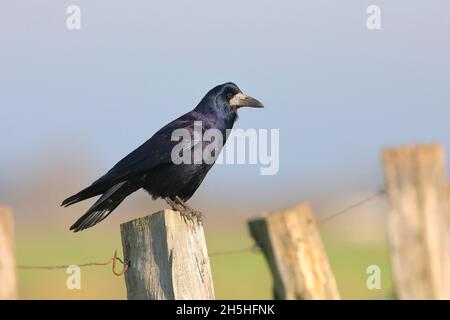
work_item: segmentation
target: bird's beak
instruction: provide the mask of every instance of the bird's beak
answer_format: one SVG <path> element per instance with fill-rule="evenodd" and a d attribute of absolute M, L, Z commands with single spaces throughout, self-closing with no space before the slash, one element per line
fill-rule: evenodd
<path fill-rule="evenodd" d="M 245 107 L 262 108 L 264 107 L 262 103 L 256 99 L 246 95 L 242 93 L 237 93 L 230 101 L 230 105 L 231 107 L 236 109 L 241 107 Z"/>

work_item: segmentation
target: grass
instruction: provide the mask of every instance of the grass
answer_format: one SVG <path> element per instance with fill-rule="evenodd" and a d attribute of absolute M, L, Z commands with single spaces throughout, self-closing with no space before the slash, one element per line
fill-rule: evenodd
<path fill-rule="evenodd" d="M 329 235 L 324 235 L 324 242 L 342 297 L 346 299 L 383 299 L 392 297 L 392 290 L 386 245 L 385 243 L 354 243 Z M 18 236 L 16 248 L 18 264 L 72 264 L 96 261 L 105 261 L 112 256 L 115 248 L 121 248 L 119 233 L 109 232 L 99 236 L 97 232 L 76 237 L 68 233 L 50 233 L 43 235 L 28 233 Z M 112 275 L 111 266 L 95 266 L 82 269 L 81 290 L 69 290 L 66 286 L 68 275 L 64 269 L 54 270 L 19 270 L 19 294 L 22 299 L 126 299 L 126 291 L 123 278 Z M 248 251 L 225 255 L 215 255 L 210 258 L 216 295 L 217 299 L 272 299 L 272 279 L 267 265 L 261 253 Z M 249 246 L 252 242 L 244 228 L 207 228 L 207 241 L 209 253 Z M 368 275 L 366 271 L 367 267 L 374 264 L 381 268 L 382 289 L 378 290 L 368 290 L 366 284 Z"/>

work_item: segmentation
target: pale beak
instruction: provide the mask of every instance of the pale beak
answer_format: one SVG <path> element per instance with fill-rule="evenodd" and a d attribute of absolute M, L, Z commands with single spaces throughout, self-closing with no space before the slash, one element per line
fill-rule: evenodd
<path fill-rule="evenodd" d="M 256 99 L 246 95 L 242 93 L 237 93 L 230 101 L 230 105 L 231 107 L 236 109 L 241 107 L 245 107 L 262 108 L 264 107 L 262 103 Z"/>

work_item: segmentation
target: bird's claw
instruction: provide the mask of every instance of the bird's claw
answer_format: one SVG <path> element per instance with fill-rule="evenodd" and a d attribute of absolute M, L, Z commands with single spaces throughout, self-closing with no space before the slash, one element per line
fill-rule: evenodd
<path fill-rule="evenodd" d="M 203 218 L 203 214 L 199 211 L 197 211 L 189 207 L 185 208 L 183 209 L 185 210 L 180 211 L 181 215 L 186 219 L 191 221 L 195 221 L 198 223 L 202 223 Z"/>
<path fill-rule="evenodd" d="M 180 212 L 180 213 L 185 219 L 193 222 L 195 221 L 198 223 L 202 223 L 203 219 L 203 214 L 199 211 L 195 210 L 189 206 L 177 196 L 177 197 L 173 200 L 169 198 L 165 198 L 166 202 L 171 206 L 173 210 Z"/>

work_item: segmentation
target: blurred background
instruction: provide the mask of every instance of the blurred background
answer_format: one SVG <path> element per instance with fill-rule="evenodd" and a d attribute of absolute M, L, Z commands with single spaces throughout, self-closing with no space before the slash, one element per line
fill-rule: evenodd
<path fill-rule="evenodd" d="M 66 264 L 108 260 L 115 248 L 121 250 L 119 224 L 166 207 L 163 201 L 154 201 L 142 190 L 131 196 L 104 222 L 84 232 L 73 234 L 67 228 L 91 205 L 89 201 L 64 209 L 59 206 L 62 200 L 89 184 L 168 122 L 193 108 L 211 87 L 232 80 L 246 93 L 262 101 L 267 108 L 260 110 L 242 110 L 235 128 L 280 129 L 280 170 L 275 176 L 261 176 L 257 165 L 216 165 L 189 203 L 206 214 L 205 227 L 209 252 L 246 247 L 252 243 L 245 226 L 248 218 L 306 201 L 311 204 L 318 218 L 329 215 L 375 192 L 383 183 L 380 156 L 381 147 L 418 142 L 440 142 L 449 148 L 450 52 L 450 4 L 446 1 L 332 1 L 195 1 L 26 1 L 2 2 L 0 13 L 0 203 L 13 209 L 16 225 L 16 251 L 18 264 Z M 382 198 L 319 225 L 343 298 L 390 298 L 392 294 L 384 220 L 386 205 Z M 67 290 L 65 271 L 23 270 L 19 272 L 20 297 L 27 299 L 125 299 L 124 279 L 113 276 L 108 267 L 82 269 L 82 290 Z M 211 258 L 217 298 L 271 298 L 272 279 L 261 253 L 243 252 Z M 382 272 L 382 290 L 366 289 L 366 267 L 373 264 L 380 265 Z M 366 9 L 371 3 L 381 7 L 381 30 L 371 31 L 366 28 Z M 81 30 L 68 30 L 66 8 L 73 4 L 81 7 Z"/>

